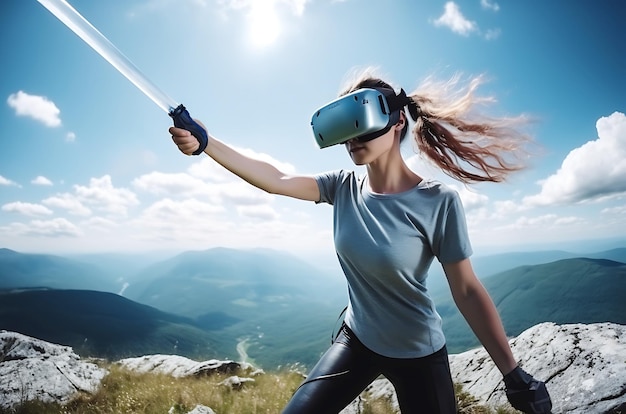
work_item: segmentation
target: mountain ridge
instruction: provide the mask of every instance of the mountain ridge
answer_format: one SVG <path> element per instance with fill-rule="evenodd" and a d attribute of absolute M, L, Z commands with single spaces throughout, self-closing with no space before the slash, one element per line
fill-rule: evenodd
<path fill-rule="evenodd" d="M 277 366 L 297 361 L 307 366 L 315 363 L 320 355 L 328 346 L 332 330 L 337 325 L 339 312 L 346 305 L 346 288 L 344 279 L 317 270 L 308 263 L 272 250 L 254 249 L 242 252 L 236 249 L 211 249 L 207 251 L 185 252 L 154 264 L 144 273 L 127 278 L 125 282 L 132 284 L 142 280 L 145 287 L 165 277 L 165 284 L 153 290 L 162 297 L 145 301 L 132 295 L 123 294 L 125 298 L 183 318 L 186 332 L 201 337 L 197 330 L 201 331 L 217 342 L 216 349 L 223 355 L 233 355 L 236 344 L 247 339 L 249 356 L 264 366 Z M 481 279 L 499 307 L 508 334 L 512 334 L 532 324 L 545 321 L 596 322 L 607 318 L 616 323 L 626 323 L 614 315 L 615 311 L 605 309 L 607 302 L 620 311 L 624 305 L 612 301 L 617 292 L 624 291 L 622 277 L 613 282 L 597 282 L 601 288 L 589 285 L 581 285 L 586 279 L 570 279 L 571 288 L 580 292 L 576 298 L 567 300 L 563 293 L 567 276 L 583 269 L 601 279 L 612 273 L 623 272 L 621 264 L 603 257 L 621 257 L 626 249 L 615 249 L 555 263 L 553 269 L 544 265 L 522 266 Z M 444 289 L 438 292 L 431 290 L 439 312 L 444 319 L 444 328 L 451 351 L 459 352 L 476 345 L 477 341 L 456 309 L 448 290 Z M 554 283 L 546 285 L 554 297 L 545 297 L 536 309 L 526 306 L 533 296 L 542 297 L 541 292 L 529 295 L 525 288 L 525 273 L 534 271 L 553 277 Z M 244 269 L 248 274 L 235 274 L 227 269 Z M 571 312 L 572 317 L 561 319 L 560 313 Z M 594 319 L 583 319 L 584 313 L 593 314 Z M 47 323 L 61 326 L 63 322 L 51 320 Z M 207 258 L 220 257 L 223 262 L 215 262 Z M 526 314 L 534 315 L 535 319 L 523 319 Z M 0 301 L 0 317 L 2 314 L 4 301 Z M 39 312 L 47 318 L 53 316 L 45 312 Z M 247 255 L 248 259 L 242 260 L 240 255 Z M 543 286 L 541 280 L 537 279 L 538 286 Z M 560 299 L 562 309 L 557 308 Z"/>
<path fill-rule="evenodd" d="M 482 280 L 483 284 L 492 298 L 504 323 L 507 334 L 514 336 L 531 326 L 544 322 L 563 323 L 588 323 L 611 322 L 626 325 L 626 303 L 623 299 L 623 293 L 626 289 L 626 264 L 606 259 L 583 258 L 565 259 L 545 264 L 520 266 L 510 270 L 496 274 Z M 443 319 L 444 331 L 453 344 L 450 348 L 456 352 L 479 344 L 460 313 L 454 305 L 450 294 L 446 292 L 435 298 L 438 304 L 437 308 Z"/>
<path fill-rule="evenodd" d="M 135 302 L 113 293 L 83 290 L 39 289 L 24 289 L 9 291 L 0 291 L 0 328 L 40 338 L 57 343 L 71 346 L 83 355 L 104 358 L 116 358 L 151 353 L 178 352 L 188 356 L 207 357 L 212 355 L 233 356 L 234 352 L 227 353 L 227 346 L 197 326 L 192 319 L 164 312 L 152 307 Z"/>

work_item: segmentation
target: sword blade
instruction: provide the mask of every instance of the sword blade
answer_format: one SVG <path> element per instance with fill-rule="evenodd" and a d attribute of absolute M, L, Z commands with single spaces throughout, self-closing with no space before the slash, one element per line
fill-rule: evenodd
<path fill-rule="evenodd" d="M 91 47 L 139 89 L 162 109 L 169 114 L 180 105 L 162 91 L 153 83 L 121 52 L 101 33 L 65 0 L 36 0 L 41 4 Z"/>

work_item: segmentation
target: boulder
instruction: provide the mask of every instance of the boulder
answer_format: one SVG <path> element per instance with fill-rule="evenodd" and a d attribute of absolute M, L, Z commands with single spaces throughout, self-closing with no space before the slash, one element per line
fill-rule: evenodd
<path fill-rule="evenodd" d="M 553 323 L 543 323 L 528 329 L 510 341 L 511 347 L 522 368 L 537 378 L 546 382 L 553 404 L 553 414 L 602 414 L 610 412 L 626 402 L 626 326 L 610 323 L 557 325 Z M 450 355 L 450 363 L 454 381 L 463 385 L 464 389 L 485 405 L 495 406 L 507 404 L 501 375 L 483 348 L 479 348 L 455 355 Z"/>
<path fill-rule="evenodd" d="M 9 408 L 19 403 L 29 400 L 38 399 L 45 402 L 67 403 L 81 393 L 92 393 L 96 392 L 103 377 L 107 374 L 107 370 L 100 368 L 94 363 L 81 360 L 79 356 L 73 352 L 71 347 L 53 344 L 34 338 L 14 332 L 0 331 L 0 407 Z"/>
<path fill-rule="evenodd" d="M 245 383 L 250 382 L 254 382 L 255 380 L 251 378 L 242 377 L 236 376 L 231 376 L 220 382 L 219 385 L 221 385 L 231 388 L 229 389 L 237 390 L 241 389 Z"/>
<path fill-rule="evenodd" d="M 186 413 L 187 414 L 217 414 L 211 408 L 203 405 L 196 405 L 192 410 Z M 173 406 L 168 412 L 168 414 L 176 414 L 177 410 Z"/>
<path fill-rule="evenodd" d="M 139 357 L 122 359 L 116 362 L 118 364 L 129 370 L 142 373 L 158 373 L 170 375 L 177 378 L 184 377 L 209 375 L 216 372 L 227 373 L 241 368 L 245 369 L 246 367 L 239 363 L 228 360 L 224 361 L 213 359 L 199 362 L 188 358 L 176 355 L 164 355 L 157 354 Z"/>

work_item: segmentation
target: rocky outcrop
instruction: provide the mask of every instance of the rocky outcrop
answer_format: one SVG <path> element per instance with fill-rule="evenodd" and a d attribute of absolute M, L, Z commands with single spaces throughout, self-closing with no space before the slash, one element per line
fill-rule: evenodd
<path fill-rule="evenodd" d="M 55 402 L 66 403 L 81 392 L 92 393 L 96 391 L 107 371 L 90 362 L 83 361 L 74 353 L 70 347 L 53 344 L 13 332 L 0 331 L 0 407 L 7 408 L 24 401 L 38 399 L 47 402 Z"/>
<path fill-rule="evenodd" d="M 510 341 L 514 353 L 523 368 L 546 383 L 553 400 L 553 414 L 597 414 L 618 413 L 626 404 L 626 326 L 611 323 L 558 325 L 551 323 L 544 323 L 529 329 Z M 107 372 L 92 362 L 82 361 L 69 347 L 52 344 L 12 332 L 0 331 L 0 407 L 9 407 L 26 400 L 36 399 L 66 403 L 82 392 L 94 393 Z M 458 383 L 481 403 L 495 407 L 507 405 L 501 375 L 485 351 L 480 348 L 450 356 L 450 363 L 454 381 Z M 262 375 L 262 371 L 254 371 L 251 365 L 227 361 L 211 360 L 199 362 L 175 355 L 152 355 L 143 357 L 120 360 L 118 364 L 135 371 L 164 373 L 176 377 L 208 375 L 212 372 L 245 372 L 248 376 Z M 386 399 L 398 410 L 394 388 L 386 379 L 378 379 L 345 410 L 342 414 L 357 414 L 363 412 L 363 402 L 369 400 Z M 222 385 L 237 389 L 253 379 L 234 376 L 224 381 Z M 208 407 L 197 406 L 195 413 L 212 413 Z"/>
<path fill-rule="evenodd" d="M 626 326 L 610 323 L 557 325 L 553 323 L 542 323 L 525 331 L 510 341 L 513 352 L 522 367 L 537 378 L 545 381 L 553 401 L 553 413 L 583 414 L 608 413 L 626 402 Z M 459 354 L 450 356 L 451 368 L 455 382 L 461 383 L 465 390 L 484 403 L 493 406 L 503 405 L 507 403 L 502 382 L 502 377 L 484 349 L 480 348 Z"/>
<path fill-rule="evenodd" d="M 141 373 L 157 373 L 169 375 L 179 378 L 181 377 L 211 375 L 216 372 L 225 373 L 232 372 L 236 370 L 250 368 L 247 364 L 243 364 L 228 360 L 224 361 L 213 359 L 199 362 L 182 356 L 172 355 L 161 355 L 157 354 L 153 355 L 123 359 L 116 362 L 118 364 L 130 370 Z"/>

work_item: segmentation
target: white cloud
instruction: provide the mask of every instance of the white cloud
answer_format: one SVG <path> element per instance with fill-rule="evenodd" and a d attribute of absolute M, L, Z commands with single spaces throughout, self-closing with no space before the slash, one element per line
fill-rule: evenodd
<path fill-rule="evenodd" d="M 29 216 L 33 216 L 50 215 L 54 213 L 51 210 L 44 206 L 39 204 L 28 203 L 22 202 L 13 202 L 2 205 L 2 211 L 13 213 L 17 213 Z"/>
<path fill-rule="evenodd" d="M 133 180 L 132 184 L 134 188 L 156 195 L 179 196 L 194 196 L 205 195 L 210 196 L 211 192 L 215 192 L 214 187 L 210 187 L 209 183 L 185 173 L 171 173 L 154 172 L 140 176 Z"/>
<path fill-rule="evenodd" d="M 12 186 L 21 187 L 21 186 L 13 181 L 6 178 L 0 175 L 0 186 Z"/>
<path fill-rule="evenodd" d="M 98 231 L 104 232 L 108 232 L 115 228 L 119 228 L 118 223 L 108 219 L 101 217 L 91 217 L 80 224 L 84 226 Z"/>
<path fill-rule="evenodd" d="M 11 108 L 15 109 L 17 116 L 26 116 L 40 122 L 49 127 L 57 127 L 61 125 L 61 121 L 59 117 L 60 111 L 53 102 L 42 96 L 30 95 L 20 90 L 16 93 L 9 95 L 7 102 Z"/>
<path fill-rule="evenodd" d="M 153 222 L 171 223 L 175 225 L 179 225 L 180 221 L 191 223 L 202 221 L 203 217 L 224 212 L 224 207 L 220 205 L 204 202 L 194 199 L 187 199 L 178 201 L 166 198 L 156 202 L 144 210 L 142 214 L 143 218 Z"/>
<path fill-rule="evenodd" d="M 52 186 L 54 184 L 49 179 L 43 176 L 38 176 L 30 182 L 34 185 L 48 186 Z"/>
<path fill-rule="evenodd" d="M 611 215 L 622 216 L 622 215 L 626 216 L 626 205 L 622 205 L 624 206 L 620 206 L 605 208 L 601 210 L 601 213 L 607 215 Z"/>
<path fill-rule="evenodd" d="M 488 196 L 484 195 L 472 190 L 465 186 L 461 186 L 454 184 L 448 185 L 453 188 L 458 192 L 462 202 L 464 210 L 468 211 L 477 209 L 485 207 L 488 204 L 489 200 Z"/>
<path fill-rule="evenodd" d="M 266 205 L 241 206 L 237 207 L 237 212 L 242 216 L 265 221 L 273 221 L 279 219 L 279 215 L 270 205 L 264 204 Z"/>
<path fill-rule="evenodd" d="M 522 203 L 511 200 L 505 200 L 503 201 L 497 201 L 494 203 L 495 211 L 495 215 L 498 217 L 506 217 L 510 215 L 515 215 L 520 212 L 528 209 L 528 207 L 523 205 Z"/>
<path fill-rule="evenodd" d="M 501 29 L 497 28 L 495 29 L 490 29 L 485 32 L 484 36 L 486 40 L 494 40 L 498 38 L 501 34 Z"/>
<path fill-rule="evenodd" d="M 68 132 L 66 135 L 66 142 L 74 142 L 76 138 L 76 134 L 73 132 Z"/>
<path fill-rule="evenodd" d="M 260 190 L 241 180 L 239 180 L 231 183 L 218 185 L 216 189 L 219 191 L 220 197 L 224 200 L 237 205 L 246 205 L 265 204 L 271 202 L 275 197 L 261 190 Z"/>
<path fill-rule="evenodd" d="M 483 32 L 480 28 L 477 22 L 470 20 L 465 17 L 456 3 L 452 1 L 448 1 L 444 7 L 444 13 L 438 18 L 432 21 L 433 24 L 438 27 L 445 27 L 449 29 L 453 32 L 466 37 L 473 33 L 475 33 L 487 40 L 494 40 L 500 37 L 502 29 L 498 28 L 489 29 Z M 481 4 L 484 9 L 495 11 L 499 11 L 499 6 L 497 3 L 486 0 L 481 0 Z"/>
<path fill-rule="evenodd" d="M 447 27 L 455 33 L 465 36 L 469 36 L 469 34 L 478 30 L 476 22 L 468 20 L 461 12 L 459 6 L 455 3 L 451 1 L 445 3 L 444 14 L 433 22 L 435 26 L 440 26 Z"/>
<path fill-rule="evenodd" d="M 240 179 L 209 158 L 206 157 L 188 167 L 187 173 L 170 173 L 154 172 L 143 175 L 133 180 L 132 184 L 135 189 L 148 192 L 152 194 L 171 197 L 182 197 L 197 198 L 217 204 L 230 203 L 237 205 L 258 205 L 267 204 L 275 198 Z M 249 157 L 265 161 L 288 173 L 296 171 L 291 164 L 281 162 L 265 154 L 256 153 L 247 149 L 237 149 L 243 154 Z"/>
<path fill-rule="evenodd" d="M 500 229 L 520 230 L 528 231 L 532 229 L 536 229 L 545 230 L 557 227 L 561 227 L 584 222 L 582 218 L 572 216 L 566 217 L 562 217 L 555 214 L 540 215 L 542 216 L 528 217 L 524 216 L 520 217 L 513 223 L 500 227 Z"/>
<path fill-rule="evenodd" d="M 494 2 L 492 2 L 489 0 L 481 0 L 481 7 L 484 9 L 495 11 L 499 11 L 500 7 L 498 3 Z"/>
<path fill-rule="evenodd" d="M 193 177 L 209 183 L 232 182 L 234 175 L 209 157 L 202 157 L 200 160 L 190 165 L 187 170 L 188 174 Z"/>
<path fill-rule="evenodd" d="M 106 175 L 100 178 L 92 178 L 88 186 L 83 186 L 75 185 L 74 188 L 78 199 L 83 203 L 90 205 L 95 209 L 118 215 L 126 215 L 128 208 L 139 204 L 137 197 L 132 191 L 124 188 L 114 188 L 110 175 Z"/>
<path fill-rule="evenodd" d="M 133 226 L 140 229 L 136 234 L 138 238 L 153 241 L 157 240 L 174 241 L 185 244 L 195 240 L 211 240 L 215 233 L 237 232 L 231 223 L 220 215 L 225 212 L 225 208 L 221 205 L 209 202 L 203 202 L 196 199 L 175 200 L 164 198 L 151 205 L 143 211 L 137 219 L 133 220 Z"/>
<path fill-rule="evenodd" d="M 541 190 L 539 194 L 529 196 L 524 198 L 524 203 L 533 206 L 539 206 L 576 203 L 599 200 L 614 197 L 626 193 L 626 116 L 622 113 L 616 112 L 609 116 L 600 118 L 596 124 L 598 139 L 586 143 L 580 147 L 573 150 L 567 155 L 558 171 L 540 182 Z"/>
<path fill-rule="evenodd" d="M 13 223 L 0 229 L 3 233 L 15 236 L 44 237 L 77 237 L 83 234 L 81 230 L 69 221 L 63 218 L 57 218 L 50 220 L 32 220 L 29 224 L 17 223 Z"/>
<path fill-rule="evenodd" d="M 88 207 L 84 206 L 78 198 L 74 195 L 67 193 L 63 193 L 47 198 L 42 201 L 45 205 L 66 210 L 71 214 L 81 216 L 87 216 L 91 215 L 91 211 Z"/>

